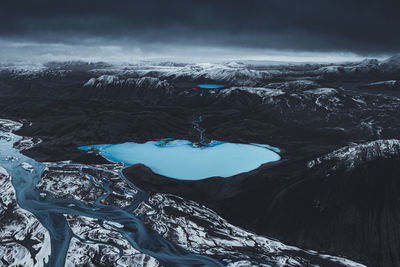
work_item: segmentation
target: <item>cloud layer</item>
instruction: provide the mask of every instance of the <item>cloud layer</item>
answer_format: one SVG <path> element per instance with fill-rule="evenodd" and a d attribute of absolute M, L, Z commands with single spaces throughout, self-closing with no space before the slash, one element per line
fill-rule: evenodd
<path fill-rule="evenodd" d="M 89 45 L 126 46 L 132 44 L 144 50 L 147 44 L 158 45 L 178 45 L 220 47 L 248 49 L 261 49 L 326 52 L 331 51 L 350 52 L 364 55 L 400 53 L 400 34 L 398 34 L 400 1 L 383 0 L 377 1 L 353 0 L 249 0 L 243 1 L 213 0 L 176 0 L 162 1 L 148 0 L 144 1 L 126 0 L 79 0 L 60 1 L 52 0 L 3 0 L 0 9 L 0 39 L 22 42 L 51 43 L 59 43 L 71 45 Z"/>

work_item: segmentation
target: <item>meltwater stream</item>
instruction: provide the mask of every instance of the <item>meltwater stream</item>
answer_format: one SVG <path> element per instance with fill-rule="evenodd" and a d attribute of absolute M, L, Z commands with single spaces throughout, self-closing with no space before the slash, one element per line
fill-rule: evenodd
<path fill-rule="evenodd" d="M 126 208 L 121 208 L 102 204 L 98 201 L 91 205 L 76 200 L 62 199 L 56 199 L 49 195 L 43 197 L 35 187 L 45 169 L 44 165 L 21 154 L 19 150 L 13 147 L 13 144 L 22 138 L 12 133 L 23 125 L 10 121 L 3 120 L 0 129 L 0 166 L 4 167 L 11 176 L 13 185 L 15 189 L 18 203 L 24 209 L 34 214 L 37 218 L 48 231 L 51 239 L 51 254 L 47 266 L 54 267 L 60 267 L 64 265 L 71 238 L 75 237 L 63 214 L 79 215 L 101 220 L 109 221 L 123 225 L 123 228 L 115 228 L 134 248 L 143 253 L 155 257 L 163 266 L 223 266 L 220 262 L 208 257 L 191 253 L 165 239 L 153 231 L 149 231 L 139 218 L 132 215 L 131 211 L 141 203 L 137 200 L 149 201 L 147 194 L 139 189 L 133 203 Z M 91 168 L 90 166 L 82 165 L 86 168 Z"/>
<path fill-rule="evenodd" d="M 194 128 L 199 134 L 199 142 L 193 143 L 187 140 L 175 140 L 168 138 L 155 141 L 150 141 L 143 143 L 128 142 L 120 144 L 109 144 L 91 145 L 79 147 L 82 150 L 89 150 L 94 149 L 100 152 L 102 156 L 111 161 L 132 165 L 137 164 L 143 164 L 148 167 L 154 172 L 169 178 L 184 180 L 197 180 L 216 176 L 223 177 L 229 177 L 241 173 L 250 171 L 258 168 L 263 164 L 280 160 L 279 149 L 268 145 L 258 144 L 245 144 L 216 141 L 206 142 L 205 134 L 205 129 L 201 128 L 202 116 L 200 115 L 198 119 L 192 122 Z"/>

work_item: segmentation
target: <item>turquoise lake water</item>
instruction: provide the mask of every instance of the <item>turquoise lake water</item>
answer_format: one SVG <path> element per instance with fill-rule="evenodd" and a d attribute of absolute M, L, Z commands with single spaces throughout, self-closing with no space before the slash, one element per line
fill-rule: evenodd
<path fill-rule="evenodd" d="M 278 153 L 279 149 L 266 145 L 229 143 L 214 141 L 209 145 L 198 147 L 193 145 L 190 141 L 184 140 L 172 140 L 165 139 L 157 141 L 150 141 L 142 144 L 131 142 L 120 144 L 115 144 L 91 145 L 78 148 L 84 150 L 96 149 L 100 151 L 101 155 L 110 160 L 116 162 L 120 162 L 131 165 L 138 164 L 143 164 L 152 169 L 153 172 L 168 177 L 183 180 L 197 180 L 215 176 L 226 177 L 253 170 L 268 162 L 278 161 L 280 157 Z"/>
<path fill-rule="evenodd" d="M 224 85 L 212 84 L 199 84 L 198 87 L 203 88 L 210 89 L 214 89 L 226 87 Z"/>

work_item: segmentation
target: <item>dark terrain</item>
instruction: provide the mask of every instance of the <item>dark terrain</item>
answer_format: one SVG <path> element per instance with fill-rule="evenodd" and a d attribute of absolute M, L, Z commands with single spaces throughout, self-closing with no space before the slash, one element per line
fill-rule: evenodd
<path fill-rule="evenodd" d="M 370 266 L 400 266 L 400 182 L 399 178 L 400 132 L 400 57 L 394 57 L 382 63 L 374 60 L 338 65 L 290 65 L 258 67 L 239 64 L 210 69 L 184 67 L 170 63 L 158 66 L 176 68 L 176 73 L 158 71 L 157 66 L 146 67 L 146 72 L 138 71 L 143 66 L 131 66 L 115 70 L 106 63 L 90 64 L 81 62 L 51 63 L 39 71 L 17 71 L 12 68 L 4 68 L 0 73 L 0 113 L 2 118 L 25 121 L 26 125 L 17 134 L 41 138 L 44 142 L 23 153 L 39 161 L 71 160 L 84 163 L 105 162 L 101 157 L 77 150 L 80 145 L 124 142 L 128 141 L 143 142 L 167 137 L 199 141 L 198 132 L 193 129 L 192 121 L 202 115 L 206 139 L 234 142 L 267 144 L 281 148 L 281 162 L 265 165 L 254 171 L 227 178 L 215 177 L 198 181 L 179 181 L 157 175 L 144 166 L 136 165 L 125 170 L 125 175 L 139 187 L 153 193 L 160 192 L 178 195 L 209 207 L 233 224 L 296 246 L 344 256 Z M 198 83 L 216 83 L 226 85 L 224 89 L 211 90 L 197 88 Z M 95 79 L 103 75 L 110 75 L 102 79 Z M 396 81 L 392 82 L 373 84 L 383 81 Z"/>

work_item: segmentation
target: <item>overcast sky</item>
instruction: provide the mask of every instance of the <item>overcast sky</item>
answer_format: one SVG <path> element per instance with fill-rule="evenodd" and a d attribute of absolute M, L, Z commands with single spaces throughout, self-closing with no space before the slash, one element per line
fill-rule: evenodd
<path fill-rule="evenodd" d="M 77 58 L 81 57 L 108 58 L 113 55 L 139 57 L 161 57 L 167 55 L 189 57 L 214 57 L 221 54 L 227 57 L 274 59 L 296 56 L 302 57 L 313 54 L 318 56 L 333 55 L 344 58 L 353 58 L 369 56 L 386 56 L 400 52 L 400 1 L 390 0 L 232 0 L 145 0 L 141 1 L 131 0 L 2 0 L 0 10 L 0 60 L 10 59 L 14 57 L 29 54 L 33 57 L 54 58 Z"/>

